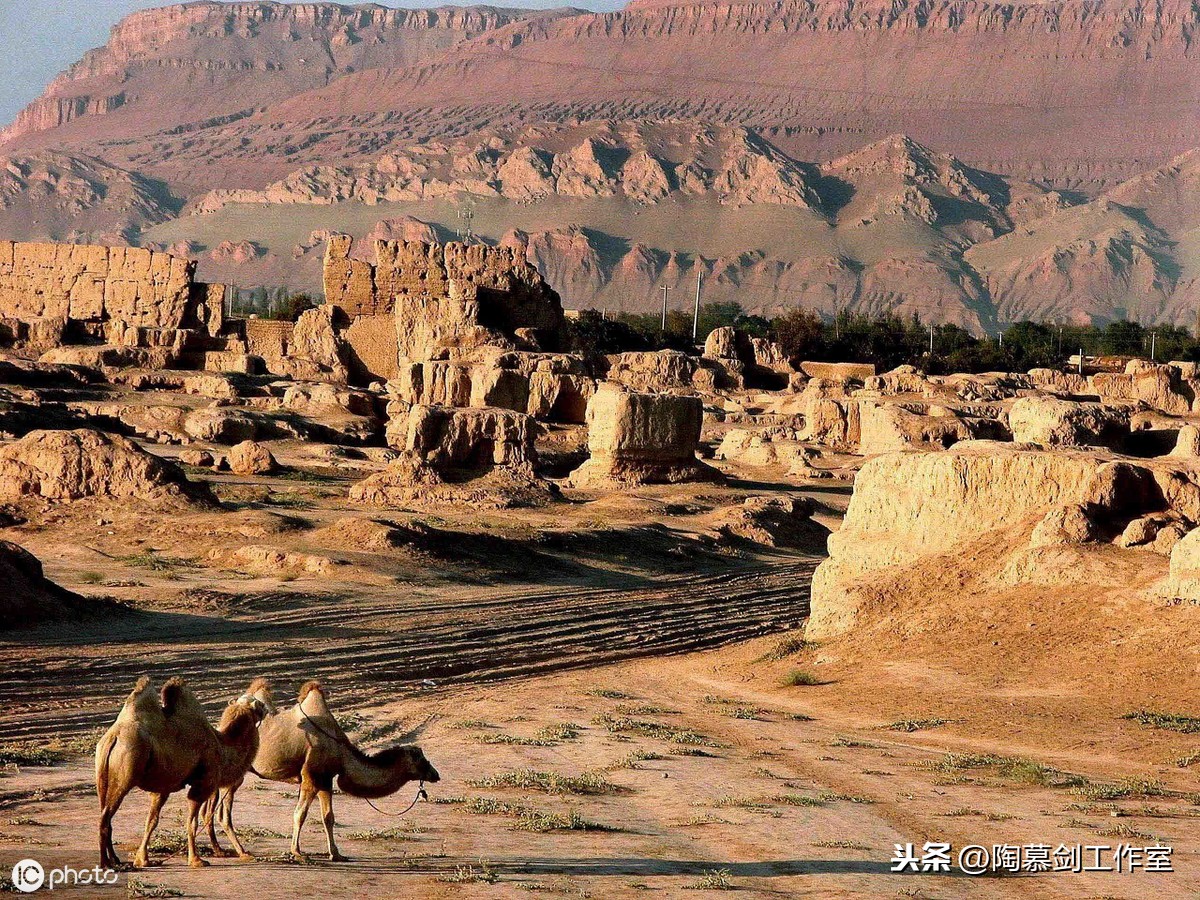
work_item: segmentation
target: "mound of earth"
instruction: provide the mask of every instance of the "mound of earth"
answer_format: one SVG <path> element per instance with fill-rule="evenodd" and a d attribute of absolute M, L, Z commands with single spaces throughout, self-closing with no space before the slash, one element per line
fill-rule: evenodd
<path fill-rule="evenodd" d="M 0 447 L 0 499 L 17 500 L 28 497 L 39 497 L 51 500 L 74 500 L 89 497 L 134 498 L 148 500 L 178 498 L 201 502 L 213 500 L 206 487 L 189 482 L 181 469 L 173 463 L 155 457 L 123 437 L 89 429 L 68 431 L 34 431 L 19 440 Z"/>
<path fill-rule="evenodd" d="M 0 583 L 4 586 L 0 593 L 0 630 L 14 629 L 44 621 L 59 619 L 80 613 L 87 608 L 88 600 L 57 585 L 44 576 L 41 563 L 35 556 L 16 544 L 8 541 L 0 541 Z"/>

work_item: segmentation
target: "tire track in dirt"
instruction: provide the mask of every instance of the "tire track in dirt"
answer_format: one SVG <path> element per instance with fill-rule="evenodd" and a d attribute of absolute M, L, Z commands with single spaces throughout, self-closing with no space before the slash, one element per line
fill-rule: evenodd
<path fill-rule="evenodd" d="M 207 702 L 230 697 L 257 674 L 275 679 L 284 694 L 311 676 L 328 678 L 338 692 L 353 690 L 359 705 L 396 697 L 397 687 L 420 691 L 423 679 L 452 684 L 499 680 L 652 655 L 677 654 L 731 643 L 796 625 L 807 614 L 810 579 L 819 559 L 796 555 L 712 572 L 642 581 L 645 587 L 619 586 L 470 590 L 467 597 L 396 596 L 394 591 L 304 597 L 304 604 L 231 618 L 186 615 L 165 629 L 163 615 L 149 614 L 52 644 L 34 643 L 47 635 L 31 633 L 27 643 L 0 648 L 0 728 L 9 740 L 40 740 L 105 725 L 139 674 L 149 674 L 157 683 L 174 674 L 183 675 Z"/>

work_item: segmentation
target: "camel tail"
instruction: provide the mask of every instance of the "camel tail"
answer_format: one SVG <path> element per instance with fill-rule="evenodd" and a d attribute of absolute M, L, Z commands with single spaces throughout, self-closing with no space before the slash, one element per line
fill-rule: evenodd
<path fill-rule="evenodd" d="M 116 746 L 119 733 L 114 729 L 110 729 L 101 739 L 97 746 L 96 755 L 96 786 L 99 802 L 102 809 L 106 808 L 109 783 L 109 764 L 112 753 Z"/>

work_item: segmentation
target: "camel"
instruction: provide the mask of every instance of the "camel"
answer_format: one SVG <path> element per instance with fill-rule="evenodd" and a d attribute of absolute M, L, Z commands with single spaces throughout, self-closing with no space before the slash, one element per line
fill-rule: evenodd
<path fill-rule="evenodd" d="M 421 749 L 414 745 L 400 745 L 369 755 L 354 746 L 328 708 L 324 689 L 314 680 L 302 685 L 295 706 L 266 715 L 260 728 L 260 745 L 250 770 L 264 779 L 300 785 L 293 821 L 291 855 L 298 859 L 306 858 L 300 847 L 300 834 L 314 798 L 319 798 L 330 861 L 347 861 L 335 845 L 332 794 L 334 777 L 341 791 L 355 797 L 373 799 L 391 795 L 413 780 L 435 783 L 441 779 L 436 769 L 428 762 Z M 241 779 L 221 791 L 219 803 L 222 826 L 232 837 L 232 805 Z M 269 685 L 258 680 L 249 695 L 271 710 L 273 706 Z M 211 808 L 206 815 L 210 841 L 217 847 Z"/>
<path fill-rule="evenodd" d="M 139 868 L 148 866 L 148 847 L 162 808 L 170 794 L 188 786 L 187 844 L 189 865 L 196 867 L 209 865 L 197 852 L 195 838 L 200 808 L 221 786 L 240 782 L 258 750 L 258 727 L 266 711 L 260 700 L 244 697 L 226 707 L 218 728 L 211 726 L 197 700 L 182 679 L 169 679 L 157 697 L 147 677 L 140 678 L 115 720 L 96 747 L 96 786 L 101 808 L 99 835 L 101 868 L 118 868 L 121 864 L 112 841 L 112 820 L 127 794 L 136 787 L 152 794 L 143 837 L 132 862 Z"/>

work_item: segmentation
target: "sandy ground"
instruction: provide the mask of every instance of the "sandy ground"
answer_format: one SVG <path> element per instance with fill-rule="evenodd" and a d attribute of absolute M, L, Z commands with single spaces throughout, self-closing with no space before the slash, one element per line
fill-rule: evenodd
<path fill-rule="evenodd" d="M 1005 617 L 971 594 L 951 566 L 924 587 L 953 601 L 921 616 L 909 608 L 852 637 L 815 646 L 800 642 L 811 574 L 850 491 L 845 484 L 780 485 L 745 472 L 725 486 L 686 486 L 583 495 L 536 509 L 369 512 L 345 502 L 345 473 L 290 468 L 310 448 L 281 446 L 284 474 L 253 480 L 206 474 L 226 502 L 220 510 L 81 503 L 26 510 L 28 522 L 0 532 L 37 553 L 56 582 L 128 605 L 111 617 L 6 634 L 0 645 L 0 751 L 17 745 L 57 748 L 64 759 L 52 767 L 5 766 L 0 777 L 0 875 L 22 856 L 50 866 L 96 864 L 96 804 L 89 751 L 139 674 L 185 676 L 214 714 L 255 675 L 269 675 L 284 701 L 308 678 L 320 678 L 351 735 L 366 748 L 415 739 L 444 776 L 427 801 L 397 819 L 414 794 L 406 790 L 377 804 L 338 796 L 339 842 L 350 863 L 322 860 L 323 835 L 314 816 L 304 835 L 307 865 L 285 858 L 295 788 L 249 779 L 236 810 L 256 862 L 216 859 L 210 869 L 190 870 L 178 850 L 183 798 L 168 803 L 155 868 L 121 874 L 118 886 L 71 888 L 74 896 L 288 897 L 313 890 L 332 897 L 703 896 L 728 889 L 753 897 L 1174 897 L 1200 891 L 1200 801 L 1191 767 L 1199 743 L 1192 734 L 1151 730 L 1121 716 L 1138 707 L 1186 710 L 1188 680 L 1130 664 L 1124 681 L 1102 665 L 1112 652 L 1055 664 L 1052 648 L 1086 637 L 1086 621 L 1104 626 L 1094 647 L 1116 646 L 1126 615 L 1102 602 L 1072 612 L 1046 591 Z M 930 841 L 965 845 L 1172 846 L 1174 874 L 1050 873 L 979 877 L 890 872 L 893 846 Z M 806 494 L 819 503 L 818 527 L 791 546 L 775 548 L 724 539 L 713 530 L 717 514 L 752 494 Z M 230 561 L 229 553 L 251 543 L 328 561 L 320 572 L 262 570 Z M 135 793 L 115 820 L 118 849 L 126 858 L 139 836 L 147 798 Z M 1182 642 L 1198 610 L 1155 612 L 1176 618 Z"/>
<path fill-rule="evenodd" d="M 313 888 L 330 896 L 519 897 L 532 892 L 589 897 L 694 896 L 729 888 L 749 897 L 1188 896 L 1200 888 L 1195 862 L 1200 836 L 1193 799 L 1185 796 L 1099 802 L 1070 787 L 1041 785 L 987 766 L 960 770 L 947 766 L 946 749 L 971 743 L 931 730 L 909 734 L 870 726 L 823 703 L 837 686 L 779 688 L 777 674 L 791 663 L 760 660 L 778 641 L 767 637 L 729 650 L 629 662 L 500 685 L 444 690 L 371 709 L 360 727 L 399 722 L 418 729 L 417 738 L 444 776 L 428 801 L 401 818 L 391 817 L 412 799 L 408 791 L 378 804 L 382 814 L 356 798 L 337 797 L 339 843 L 351 862 L 322 861 L 323 835 L 311 820 L 304 836 L 307 866 L 284 860 L 295 788 L 251 779 L 239 796 L 237 815 L 258 861 L 215 860 L 210 869 L 191 871 L 179 852 L 157 854 L 162 866 L 127 875 L 149 892 L 162 887 L 195 897 L 286 896 Z M 1149 844 L 1161 837 L 1175 848 L 1176 874 L 1062 874 L 977 878 L 890 873 L 893 844 L 934 840 L 969 844 Z M 29 769 L 0 781 L 4 856 L 31 855 L 46 865 L 81 864 L 94 855 L 95 811 L 87 759 L 48 770 Z M 488 780 L 521 770 L 565 776 L 599 775 L 560 793 Z M 126 854 L 138 836 L 146 799 L 135 795 L 117 819 L 118 846 Z M 174 851 L 184 804 L 176 797 L 164 818 L 163 848 Z M 1083 752 L 1074 759 L 1076 773 L 1105 778 Z M 118 887 L 75 889 L 75 895 L 113 896 Z M 575 830 L 561 827 L 572 810 L 582 817 Z M 666 726 L 647 735 L 629 722 Z"/>

